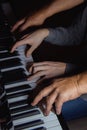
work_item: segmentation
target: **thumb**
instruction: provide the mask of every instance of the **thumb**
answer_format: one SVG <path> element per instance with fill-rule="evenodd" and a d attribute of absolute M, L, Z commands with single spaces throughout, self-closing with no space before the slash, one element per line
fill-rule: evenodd
<path fill-rule="evenodd" d="M 13 32 L 18 29 L 19 26 L 24 23 L 25 19 L 25 18 L 21 20 L 16 23 L 13 27 L 11 31 L 12 32 Z"/>

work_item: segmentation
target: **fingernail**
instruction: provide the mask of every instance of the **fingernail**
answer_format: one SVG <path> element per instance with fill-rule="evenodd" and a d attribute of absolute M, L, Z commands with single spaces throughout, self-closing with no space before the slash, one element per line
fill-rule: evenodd
<path fill-rule="evenodd" d="M 60 112 L 57 108 L 56 111 L 57 115 L 60 115 Z"/>
<path fill-rule="evenodd" d="M 47 112 L 44 112 L 44 115 L 47 116 L 48 115 Z"/>
<path fill-rule="evenodd" d="M 34 103 L 32 101 L 31 105 L 34 106 Z"/>

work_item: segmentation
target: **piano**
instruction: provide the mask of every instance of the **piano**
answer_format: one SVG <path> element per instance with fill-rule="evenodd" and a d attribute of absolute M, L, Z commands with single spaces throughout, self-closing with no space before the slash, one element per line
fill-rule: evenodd
<path fill-rule="evenodd" d="M 27 81 L 27 76 L 29 76 L 30 75 L 26 68 L 27 63 L 29 63 L 33 62 L 33 58 L 32 57 L 26 58 L 24 53 L 26 48 L 26 46 L 22 46 L 16 49 L 16 50 L 12 55 L 9 51 L 14 43 L 15 42 L 15 38 L 12 33 L 11 35 L 10 28 L 7 18 L 4 15 L 1 9 L 0 12 L 0 118 L 5 118 L 5 122 L 3 123 L 1 123 L 1 130 L 68 130 L 68 128 L 66 124 L 61 115 L 60 116 L 60 117 L 55 114 L 55 113 L 52 112 L 48 115 L 50 116 L 44 116 L 41 110 L 38 106 L 32 107 L 28 102 L 28 98 L 32 98 L 29 95 L 35 87 L 36 85 L 35 81 L 31 82 Z"/>

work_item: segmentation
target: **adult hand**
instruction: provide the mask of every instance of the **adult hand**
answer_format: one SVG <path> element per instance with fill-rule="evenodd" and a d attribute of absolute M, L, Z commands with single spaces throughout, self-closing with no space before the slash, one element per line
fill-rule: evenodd
<path fill-rule="evenodd" d="M 25 36 L 25 38 L 17 42 L 16 43 L 12 48 L 11 51 L 11 53 L 15 51 L 16 48 L 22 45 L 23 45 L 27 44 L 31 46 L 32 47 L 28 50 L 26 55 L 27 57 L 31 55 L 34 50 L 41 44 L 45 37 L 47 37 L 49 34 L 49 30 L 47 29 L 40 29 L 31 34 L 27 36 Z"/>
<path fill-rule="evenodd" d="M 56 113 L 59 114 L 61 113 L 62 107 L 64 102 L 74 99 L 80 96 L 81 94 L 81 92 L 79 88 L 78 81 L 78 76 L 71 76 L 73 77 L 69 77 L 58 79 L 56 79 L 53 83 L 42 90 L 40 92 L 36 97 L 34 100 L 31 104 L 33 106 L 34 106 L 40 102 L 44 97 L 47 97 L 46 102 L 46 106 L 45 113 L 43 114 L 47 115 L 49 114 L 54 103 L 55 103 Z"/>
<path fill-rule="evenodd" d="M 29 69 L 29 72 L 32 74 L 34 74 L 28 78 L 28 80 L 32 80 L 36 78 L 44 76 L 43 77 L 40 81 L 43 81 L 45 79 L 51 78 L 62 75 L 64 74 L 66 67 L 66 63 L 58 62 L 45 61 L 45 62 L 34 63 Z"/>
<path fill-rule="evenodd" d="M 13 32 L 17 30 L 18 29 L 20 30 L 18 31 L 23 31 L 27 29 L 28 27 L 35 26 L 42 25 L 45 19 L 44 14 L 45 13 L 39 11 L 30 16 L 24 18 L 17 22 L 13 27 L 11 31 Z"/>

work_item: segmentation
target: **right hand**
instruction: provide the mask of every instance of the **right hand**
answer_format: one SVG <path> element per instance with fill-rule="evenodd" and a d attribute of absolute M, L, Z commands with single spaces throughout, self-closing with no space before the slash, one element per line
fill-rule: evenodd
<path fill-rule="evenodd" d="M 40 29 L 31 34 L 27 36 L 25 36 L 27 37 L 17 42 L 16 43 L 12 48 L 11 51 L 11 53 L 15 51 L 16 48 L 22 45 L 23 45 L 27 44 L 31 46 L 32 47 L 28 50 L 26 55 L 27 57 L 31 55 L 35 49 L 39 46 L 44 39 L 45 38 L 49 35 L 49 30 L 47 29 Z"/>
<path fill-rule="evenodd" d="M 64 77 L 59 79 L 55 79 L 52 83 L 52 84 L 49 85 L 42 89 L 41 90 L 38 94 L 34 99 L 32 103 L 30 104 L 33 106 L 37 105 L 43 98 L 44 100 L 44 96 L 46 99 L 46 103 L 44 104 L 46 108 L 45 109 L 44 113 L 46 116 L 49 115 L 50 112 L 54 103 L 56 111 L 56 113 L 59 115 L 61 113 L 63 104 L 68 101 L 75 99 L 82 95 L 82 90 L 81 92 L 80 87 L 81 84 L 80 85 L 78 84 L 81 77 L 77 77 L 79 76 L 77 75 L 69 77 Z M 84 88 L 84 86 L 81 87 L 82 88 Z M 86 87 L 87 89 L 87 86 Z"/>
<path fill-rule="evenodd" d="M 17 22 L 13 27 L 11 31 L 13 32 L 17 30 L 18 28 L 20 32 L 25 30 L 29 27 L 41 25 L 44 23 L 45 19 L 43 13 L 39 12 L 37 12 L 32 15 L 24 18 Z"/>

